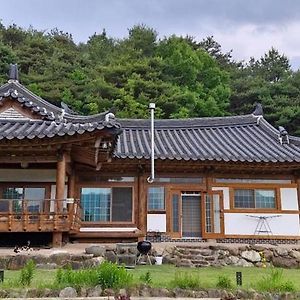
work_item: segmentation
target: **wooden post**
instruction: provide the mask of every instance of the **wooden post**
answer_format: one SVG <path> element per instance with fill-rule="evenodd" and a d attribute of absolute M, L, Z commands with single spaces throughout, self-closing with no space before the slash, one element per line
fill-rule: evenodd
<path fill-rule="evenodd" d="M 139 228 L 142 232 L 144 236 L 146 236 L 147 230 L 147 207 L 146 180 L 145 176 L 141 175 L 140 175 L 138 180 L 139 188 L 139 200 L 138 198 L 139 204 L 139 217 L 138 224 Z"/>
<path fill-rule="evenodd" d="M 75 202 L 75 174 L 74 170 L 71 170 L 71 173 L 69 174 L 68 181 L 68 198 L 73 198 Z M 73 229 L 74 219 L 76 217 L 74 214 L 74 202 L 68 204 L 68 215 L 70 227 L 70 229 Z"/>
<path fill-rule="evenodd" d="M 57 162 L 56 179 L 56 197 L 55 195 L 56 203 L 55 218 L 57 221 L 57 217 L 63 212 L 63 203 L 65 187 L 66 169 L 66 157 L 65 153 L 61 153 L 63 154 L 60 154 Z M 61 247 L 62 245 L 62 232 L 53 232 L 53 246 L 56 246 Z"/>

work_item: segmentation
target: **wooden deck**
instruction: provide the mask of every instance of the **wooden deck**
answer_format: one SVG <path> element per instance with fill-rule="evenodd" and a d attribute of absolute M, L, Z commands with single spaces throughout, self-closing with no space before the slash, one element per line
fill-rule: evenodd
<path fill-rule="evenodd" d="M 81 221 L 81 210 L 78 200 L 71 201 L 61 200 L 52 199 L 36 200 L 2 199 L 0 201 L 0 232 L 76 232 L 79 230 Z"/>

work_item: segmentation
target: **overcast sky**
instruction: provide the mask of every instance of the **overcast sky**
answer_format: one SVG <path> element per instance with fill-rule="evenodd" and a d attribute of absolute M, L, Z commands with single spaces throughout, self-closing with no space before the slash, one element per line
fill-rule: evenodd
<path fill-rule="evenodd" d="M 239 60 L 248 60 L 251 55 L 258 58 L 273 46 L 289 57 L 294 69 L 300 68 L 300 0 L 25 0 L 0 0 L 2 23 L 7 26 L 14 23 L 27 29 L 30 25 L 37 29 L 49 30 L 56 27 L 61 30 L 72 33 L 75 42 L 86 41 L 94 32 L 101 32 L 104 27 L 109 35 L 115 37 L 123 37 L 127 35 L 127 29 L 134 25 L 143 23 L 157 30 L 161 37 L 175 33 L 179 35 L 191 35 L 200 40 L 207 36 L 213 35 L 226 51 L 233 49 L 233 56 Z"/>

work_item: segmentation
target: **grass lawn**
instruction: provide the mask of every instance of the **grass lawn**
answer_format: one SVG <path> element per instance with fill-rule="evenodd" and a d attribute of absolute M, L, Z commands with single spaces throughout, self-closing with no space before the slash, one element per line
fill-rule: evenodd
<path fill-rule="evenodd" d="M 219 268 L 208 267 L 195 269 L 193 268 L 177 268 L 172 265 L 152 266 L 147 265 L 143 266 L 139 266 L 131 270 L 127 270 L 134 276 L 134 282 L 138 283 L 141 275 L 145 275 L 149 270 L 153 286 L 158 287 L 170 287 L 170 281 L 174 278 L 176 273 L 180 273 L 197 274 L 200 278 L 204 288 L 208 288 L 210 287 L 215 288 L 219 275 L 226 275 L 230 277 L 233 283 L 235 283 L 236 272 L 241 271 L 243 275 L 243 288 L 245 289 L 255 287 L 255 284 L 264 276 L 270 274 L 271 269 L 253 268 L 227 267 Z M 56 270 L 36 270 L 32 282 L 32 287 L 50 287 L 54 282 Z M 297 291 L 300 291 L 300 270 L 296 269 L 285 269 L 283 272 L 283 279 L 293 282 Z M 20 276 L 20 271 L 15 271 L 5 270 L 4 283 L 0 284 L 0 288 L 10 287 L 14 287 L 13 281 L 14 281 Z"/>

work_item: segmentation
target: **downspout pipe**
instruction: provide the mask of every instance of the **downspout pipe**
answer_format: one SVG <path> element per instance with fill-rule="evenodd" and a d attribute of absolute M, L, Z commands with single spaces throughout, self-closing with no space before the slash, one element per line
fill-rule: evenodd
<path fill-rule="evenodd" d="M 154 141 L 154 119 L 155 107 L 155 103 L 150 103 L 149 106 L 150 111 L 151 115 L 151 177 L 150 175 L 147 179 L 147 182 L 151 184 L 152 183 L 154 182 L 155 178 L 155 166 L 154 161 L 155 159 L 154 154 L 155 156 L 154 149 L 155 146 Z"/>

